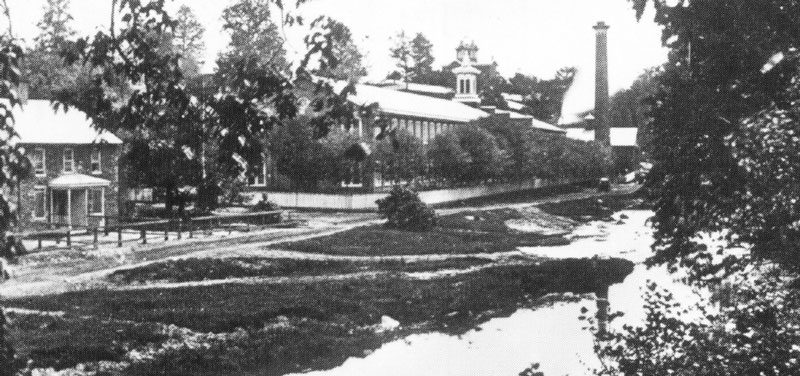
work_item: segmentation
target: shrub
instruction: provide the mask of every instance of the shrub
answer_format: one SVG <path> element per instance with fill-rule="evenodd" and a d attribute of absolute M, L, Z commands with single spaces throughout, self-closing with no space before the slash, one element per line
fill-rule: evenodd
<path fill-rule="evenodd" d="M 379 213 L 387 220 L 386 227 L 412 231 L 427 231 L 433 228 L 437 223 L 436 213 L 423 202 L 422 202 L 417 193 L 407 187 L 395 186 L 386 198 L 376 201 Z"/>

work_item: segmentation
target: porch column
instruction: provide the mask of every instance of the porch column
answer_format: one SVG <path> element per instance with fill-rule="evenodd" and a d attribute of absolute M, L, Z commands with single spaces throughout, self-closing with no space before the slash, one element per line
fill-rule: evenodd
<path fill-rule="evenodd" d="M 53 212 L 53 196 L 54 190 L 52 189 L 48 189 L 45 191 L 49 191 L 50 195 L 49 196 L 49 209 L 47 214 L 48 216 L 48 221 L 51 226 L 53 222 L 52 220 Z"/>
<path fill-rule="evenodd" d="M 88 210 L 89 206 L 89 196 L 88 191 L 89 193 L 89 188 L 88 188 L 84 190 L 84 194 L 85 202 L 84 200 L 85 206 L 84 204 L 86 211 L 86 221 L 85 225 L 88 227 L 90 222 L 90 214 Z"/>
<path fill-rule="evenodd" d="M 67 189 L 67 222 L 68 226 L 71 230 L 72 227 L 71 206 L 71 189 Z"/>

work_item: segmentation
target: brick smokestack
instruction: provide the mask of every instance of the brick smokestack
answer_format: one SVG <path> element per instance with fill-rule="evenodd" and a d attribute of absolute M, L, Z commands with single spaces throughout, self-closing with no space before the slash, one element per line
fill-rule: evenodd
<path fill-rule="evenodd" d="M 596 32 L 596 76 L 595 99 L 595 140 L 606 146 L 610 146 L 609 109 L 608 59 L 607 52 L 607 33 L 609 26 L 600 20 L 593 28 Z"/>

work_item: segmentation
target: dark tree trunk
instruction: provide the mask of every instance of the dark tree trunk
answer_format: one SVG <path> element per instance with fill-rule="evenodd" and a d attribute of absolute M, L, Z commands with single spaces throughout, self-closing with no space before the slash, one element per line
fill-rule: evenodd
<path fill-rule="evenodd" d="M 166 214 L 171 216 L 173 211 L 173 207 L 176 203 L 176 192 L 177 190 L 175 186 L 166 186 L 165 189 L 165 210 Z"/>

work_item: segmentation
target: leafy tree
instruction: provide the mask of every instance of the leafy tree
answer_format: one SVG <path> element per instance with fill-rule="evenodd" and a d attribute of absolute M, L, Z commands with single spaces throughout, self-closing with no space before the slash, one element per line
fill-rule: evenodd
<path fill-rule="evenodd" d="M 274 161 L 277 172 L 286 176 L 292 182 L 296 189 L 303 190 L 309 190 L 317 188 L 319 182 L 325 178 L 326 172 L 326 158 L 330 156 L 325 155 L 322 144 L 315 139 L 314 130 L 308 119 L 299 118 L 290 121 L 283 127 L 273 130 L 269 139 L 269 151 Z"/>
<path fill-rule="evenodd" d="M 69 12 L 70 0 L 47 0 L 47 4 L 41 20 L 37 23 L 40 33 L 34 40 L 37 50 L 52 53 L 58 53 L 68 40 L 74 37 L 76 33 L 71 25 L 73 18 Z"/>
<path fill-rule="evenodd" d="M 502 166 L 506 164 L 507 157 L 499 147 L 494 136 L 486 130 L 477 126 L 464 126 L 440 135 L 435 138 L 429 151 L 429 155 L 436 175 L 449 181 L 459 183 L 477 183 L 486 181 L 496 177 L 502 170 Z"/>
<path fill-rule="evenodd" d="M 172 41 L 175 51 L 181 55 L 180 65 L 184 73 L 188 78 L 198 74 L 200 67 L 203 63 L 202 56 L 205 51 L 205 47 L 204 38 L 205 28 L 197 19 L 192 9 L 186 5 L 182 5 L 178 10 L 176 17 L 176 24 Z"/>
<path fill-rule="evenodd" d="M 65 65 L 60 54 L 61 50 L 66 46 L 68 40 L 76 35 L 71 25 L 73 19 L 69 12 L 70 0 L 48 0 L 43 16 L 37 24 L 40 33 L 34 39 L 35 44 L 33 50 L 29 51 L 23 62 L 24 76 L 29 85 L 29 97 L 36 99 L 51 99 L 54 92 L 67 87 L 78 85 L 84 71 L 77 67 L 69 67 Z"/>
<path fill-rule="evenodd" d="M 405 32 L 406 31 L 402 31 L 397 34 L 393 40 L 394 45 L 390 49 L 390 56 L 396 60 L 396 66 L 400 69 L 399 73 L 404 81 L 409 82 L 414 79 L 415 68 L 414 53 L 411 42 Z"/>
<path fill-rule="evenodd" d="M 508 158 L 508 163 L 504 166 L 497 166 L 503 170 L 499 175 L 506 179 L 513 181 L 520 181 L 529 179 L 533 177 L 550 177 L 541 175 L 535 176 L 531 175 L 533 164 L 531 160 L 536 152 L 535 147 L 540 146 L 535 142 L 535 132 L 530 126 L 523 123 L 511 121 L 498 117 L 486 117 L 475 121 L 471 124 L 485 129 L 489 131 L 495 138 L 499 147 Z"/>
<path fill-rule="evenodd" d="M 329 19 L 329 26 L 333 33 L 339 35 L 340 39 L 338 42 L 333 44 L 332 54 L 337 60 L 335 67 L 329 66 L 321 67 L 315 70 L 315 74 L 323 77 L 356 82 L 361 78 L 368 74 L 362 63 L 363 56 L 352 39 L 352 34 L 349 28 L 340 22 Z"/>
<path fill-rule="evenodd" d="M 277 171 L 288 178 L 296 190 L 311 191 L 317 190 L 325 184 L 338 184 L 349 172 L 349 165 L 344 156 L 346 150 L 358 142 L 357 137 L 348 132 L 337 130 L 330 132 L 325 137 L 316 137 L 315 128 L 309 118 L 301 116 L 286 122 L 285 126 L 274 129 L 269 135 L 269 151 L 274 161 Z"/>
<path fill-rule="evenodd" d="M 17 145 L 17 134 L 15 130 L 12 112 L 13 108 L 23 106 L 17 93 L 22 79 L 20 62 L 24 55 L 20 42 L 13 35 L 10 14 L 11 10 L 5 1 L 1 1 L 0 7 L 8 20 L 8 30 L 0 35 L 0 99 L 0 113 L 0 131 L 7 137 L 0 137 L 0 165 L 2 172 L 0 176 L 0 210 L 0 254 L 4 257 L 14 256 L 17 244 L 13 238 L 8 236 L 16 222 L 16 212 L 9 204 L 9 199 L 7 195 L 13 193 L 21 180 L 29 176 L 31 168 L 30 162 L 24 155 L 24 149 Z M 0 376 L 11 376 L 16 374 L 14 354 L 13 348 L 6 337 L 7 331 L 6 325 L 7 321 L 2 308 L 0 308 Z"/>
<path fill-rule="evenodd" d="M 221 53 L 217 61 L 218 70 L 217 74 L 223 82 L 230 84 L 237 75 L 236 69 L 264 69 L 268 67 L 279 72 L 286 72 L 288 68 L 283 38 L 279 34 L 277 25 L 273 22 L 271 17 L 270 4 L 275 0 L 237 0 L 225 9 L 222 16 L 223 24 L 223 30 L 228 33 L 231 39 L 227 49 Z"/>
<path fill-rule="evenodd" d="M 61 91 L 57 100 L 67 105 L 74 105 L 88 114 L 100 128 L 133 135 L 142 139 L 139 150 L 194 165 L 204 156 L 206 145 L 214 145 L 213 160 L 208 162 L 222 175 L 235 176 L 245 173 L 247 166 L 261 164 L 264 134 L 297 115 L 299 103 L 294 90 L 298 82 L 308 82 L 310 77 L 306 68 L 312 56 L 328 63 L 332 58 L 325 47 L 335 41 L 337 36 L 323 32 L 315 39 L 307 38 L 308 53 L 292 76 L 287 73 L 279 51 L 269 50 L 276 55 L 268 57 L 258 54 L 259 48 L 278 47 L 270 35 L 251 33 L 243 30 L 275 31 L 275 26 L 265 17 L 270 4 L 284 10 L 283 2 L 279 0 L 258 2 L 242 0 L 227 9 L 223 17 L 232 35 L 232 46 L 221 58 L 223 83 L 209 82 L 204 90 L 192 90 L 180 66 L 180 55 L 172 50 L 170 44 L 176 22 L 166 11 L 161 1 L 143 3 L 129 0 L 114 0 L 111 24 L 108 32 L 98 32 L 93 38 L 83 38 L 71 43 L 65 55 L 69 63 L 81 63 L 92 68 L 92 87 Z M 319 94 L 312 106 L 316 111 L 315 126 L 323 130 L 354 115 L 356 111 L 344 100 L 353 87 L 348 86 L 335 93 L 329 85 L 315 84 L 314 92 Z M 132 91 L 122 100 L 108 95 L 104 85 L 115 85 L 120 80 L 130 85 Z M 298 23 L 302 20 L 288 12 L 283 22 Z M 197 180 L 181 180 L 175 184 L 181 186 Z M 200 187 L 213 186 L 213 182 L 204 182 Z"/>
<path fill-rule="evenodd" d="M 683 317 L 665 319 L 667 309 L 675 304 L 659 296 L 647 306 L 650 313 L 644 326 L 613 333 L 610 341 L 599 346 L 599 352 L 611 359 L 611 370 L 631 374 L 709 374 L 777 375 L 797 373 L 797 344 L 798 285 L 800 232 L 798 228 L 797 134 L 800 130 L 797 89 L 800 36 L 800 3 L 771 0 L 681 1 L 677 2 L 636 0 L 632 3 L 640 18 L 648 4 L 655 4 L 655 21 L 664 28 L 662 41 L 670 50 L 669 59 L 655 80 L 657 87 L 651 98 L 651 155 L 654 165 L 645 182 L 654 203 L 655 256 L 648 263 L 687 268 L 694 282 L 706 286 L 719 295 L 723 290 L 728 297 L 720 303 L 721 313 L 700 319 Z M 703 244 L 698 233 L 720 241 L 720 247 Z"/>
<path fill-rule="evenodd" d="M 554 78 L 549 80 L 544 80 L 534 76 L 528 76 L 518 73 L 513 77 L 509 79 L 508 92 L 522 95 L 524 99 L 523 103 L 526 107 L 521 111 L 540 120 L 553 123 L 558 120 L 563 102 L 564 95 L 572 83 L 576 72 L 575 68 L 570 67 L 566 67 L 559 70 Z"/>
<path fill-rule="evenodd" d="M 639 129 L 639 145 L 646 145 L 650 143 L 646 136 L 652 131 L 649 130 L 650 122 L 649 114 L 651 109 L 649 99 L 655 94 L 658 87 L 656 83 L 656 77 L 659 71 L 658 68 L 650 68 L 637 78 L 632 84 L 630 88 L 621 91 L 612 96 L 610 104 L 609 115 L 609 119 L 611 127 L 634 127 Z"/>
<path fill-rule="evenodd" d="M 410 182 L 419 177 L 424 175 L 427 161 L 424 146 L 419 138 L 403 130 L 399 130 L 379 141 L 375 146 L 375 150 L 372 156 L 373 159 L 380 164 L 380 168 L 384 180 L 396 180 Z"/>
<path fill-rule="evenodd" d="M 421 33 L 417 33 L 415 37 L 410 42 L 411 56 L 414 62 L 412 78 L 420 78 L 429 75 L 433 70 L 433 65 L 434 59 L 432 52 L 433 44 Z"/>

